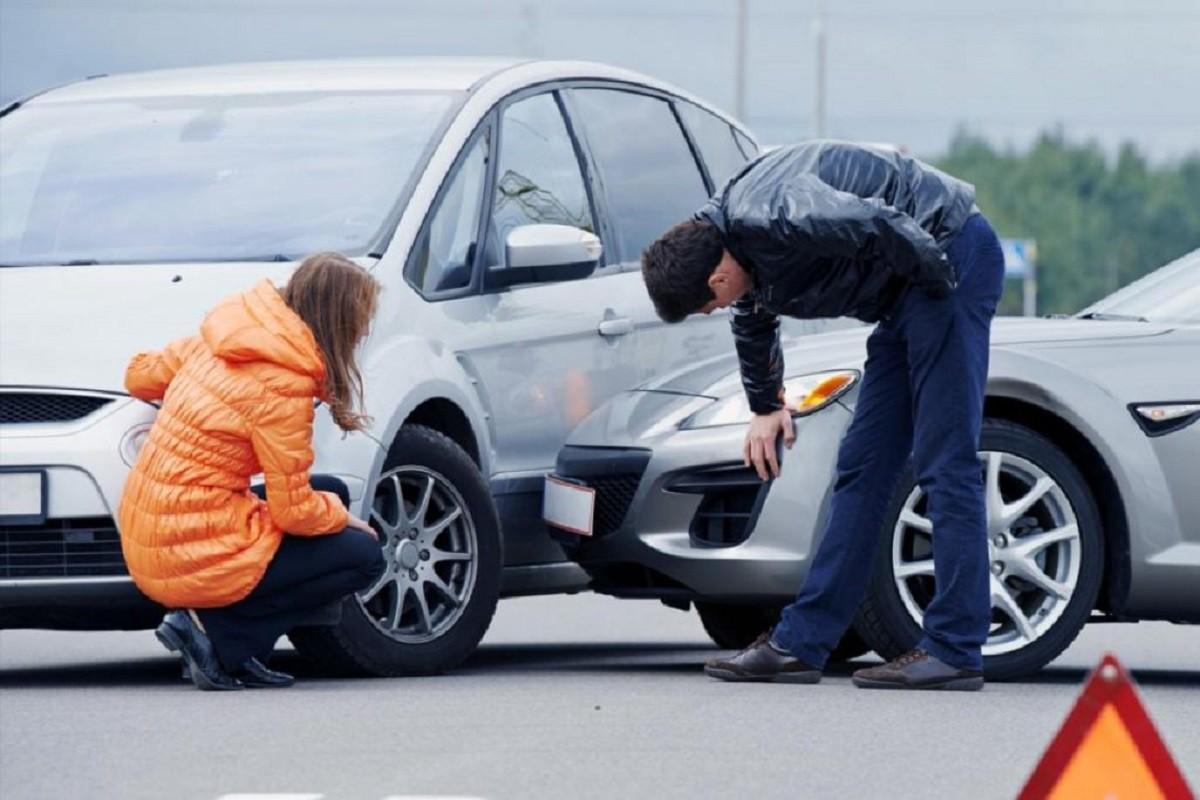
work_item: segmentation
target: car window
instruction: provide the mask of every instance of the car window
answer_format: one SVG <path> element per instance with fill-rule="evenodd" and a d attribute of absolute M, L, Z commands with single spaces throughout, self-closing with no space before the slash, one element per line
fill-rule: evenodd
<path fill-rule="evenodd" d="M 387 235 L 394 210 L 459 95 L 426 93 L 285 91 L 276 93 L 209 94 L 121 98 L 90 102 L 36 100 L 0 118 L 0 263 L 12 265 L 290 260 L 324 249 L 364 256 Z"/>
<path fill-rule="evenodd" d="M 734 132 L 735 139 L 747 159 L 752 159 L 757 157 L 760 153 L 758 148 L 751 139 L 739 131 L 735 127 Z"/>
<path fill-rule="evenodd" d="M 1084 310 L 1081 314 L 1101 316 L 1125 316 L 1145 319 L 1153 322 L 1195 324 L 1200 322 L 1200 250 L 1195 250 L 1143 277 Z"/>
<path fill-rule="evenodd" d="M 719 188 L 748 161 L 743 153 L 734 137 L 733 130 L 729 124 L 715 115 L 688 102 L 678 101 L 676 106 L 699 149 L 707 167 L 715 189 Z"/>
<path fill-rule="evenodd" d="M 409 278 L 420 292 L 430 294 L 466 287 L 470 283 L 483 196 L 489 148 L 489 138 L 486 132 L 479 136 L 457 167 L 456 173 L 440 199 L 420 239 L 411 262 Z"/>
<path fill-rule="evenodd" d="M 668 103 L 660 98 L 620 90 L 598 89 L 576 89 L 573 96 L 603 183 L 613 226 L 617 230 L 619 257 L 625 263 L 637 262 L 643 250 L 669 227 L 690 217 L 707 199 L 708 193 L 698 166 L 676 118 Z"/>
<path fill-rule="evenodd" d="M 497 174 L 484 261 L 490 267 L 504 265 L 504 244 L 510 231 L 521 225 L 544 223 L 568 225 L 594 233 L 593 216 L 575 148 L 556 99 L 548 93 L 521 100 L 508 107 L 502 115 Z"/>

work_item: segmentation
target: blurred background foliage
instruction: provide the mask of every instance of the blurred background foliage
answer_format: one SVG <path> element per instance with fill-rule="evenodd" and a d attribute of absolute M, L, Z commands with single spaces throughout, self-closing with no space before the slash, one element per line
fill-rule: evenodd
<path fill-rule="evenodd" d="M 1073 313 L 1118 288 L 1200 245 L 1200 151 L 1173 161 L 1152 163 L 1132 144 L 1123 144 L 1113 158 L 1095 143 L 1069 141 L 1059 130 L 1042 133 L 1027 150 L 998 149 L 981 136 L 959 131 L 942 158 L 933 160 L 939 167 L 976 185 L 978 202 L 1001 236 L 1037 240 L 1038 313 Z M 1000 313 L 1020 314 L 1020 280 L 1009 280 Z"/>

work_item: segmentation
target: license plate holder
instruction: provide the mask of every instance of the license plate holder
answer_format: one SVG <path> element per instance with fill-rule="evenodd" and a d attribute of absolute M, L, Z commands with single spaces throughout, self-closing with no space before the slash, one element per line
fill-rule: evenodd
<path fill-rule="evenodd" d="M 11 525 L 37 525 L 45 521 L 47 513 L 47 482 L 45 470 L 33 470 L 25 468 L 11 469 L 0 469 L 0 523 Z"/>
<path fill-rule="evenodd" d="M 545 481 L 543 509 L 543 518 L 546 523 L 556 528 L 576 535 L 589 537 L 593 535 L 595 510 L 595 489 L 569 479 L 548 474 Z"/>

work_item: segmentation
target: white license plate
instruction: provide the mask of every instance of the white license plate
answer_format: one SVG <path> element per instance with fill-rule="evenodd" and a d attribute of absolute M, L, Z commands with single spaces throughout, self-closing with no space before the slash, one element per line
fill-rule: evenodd
<path fill-rule="evenodd" d="M 543 514 L 544 519 L 547 524 L 578 535 L 589 536 L 593 535 L 593 524 L 595 501 L 595 491 L 592 487 L 583 486 L 552 476 L 547 476 L 545 484 Z"/>
<path fill-rule="evenodd" d="M 0 472 L 0 520 L 12 524 L 36 524 L 42 522 L 45 516 L 45 472 Z"/>

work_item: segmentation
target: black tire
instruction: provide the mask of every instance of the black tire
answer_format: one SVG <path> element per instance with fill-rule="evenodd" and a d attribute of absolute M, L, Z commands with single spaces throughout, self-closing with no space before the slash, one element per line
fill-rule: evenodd
<path fill-rule="evenodd" d="M 1060 449 L 1040 434 L 1026 427 L 1008 421 L 989 419 L 982 425 L 981 450 L 1011 453 L 1035 464 L 1058 483 L 1075 513 L 1079 527 L 1081 548 L 1080 570 L 1075 590 L 1057 622 L 1032 643 L 1013 651 L 984 658 L 984 673 L 989 680 L 1008 680 L 1031 676 L 1054 659 L 1075 640 L 1095 606 L 1103 577 L 1104 541 L 1100 518 L 1093 495 L 1080 472 Z M 921 638 L 922 630 L 906 608 L 895 585 L 892 572 L 892 537 L 899 514 L 916 481 L 910 465 L 901 479 L 891 502 L 883 530 L 868 595 L 855 620 L 855 627 L 868 645 L 886 659 L 892 659 L 914 647 Z"/>
<path fill-rule="evenodd" d="M 764 632 L 772 627 L 778 619 L 779 606 L 743 605 L 728 605 L 696 602 L 696 608 L 705 631 L 716 645 L 722 649 L 741 650 L 748 646 Z"/>
<path fill-rule="evenodd" d="M 705 631 L 716 645 L 722 649 L 742 650 L 777 622 L 782 605 L 727 605 L 697 602 L 696 607 Z M 867 653 L 870 649 L 855 630 L 851 627 L 830 655 L 830 661 L 846 661 Z"/>
<path fill-rule="evenodd" d="M 445 476 L 462 498 L 475 529 L 477 562 L 474 587 L 459 619 L 436 639 L 421 643 L 400 643 L 388 637 L 371 622 L 361 604 L 353 597 L 345 598 L 341 623 L 337 625 L 294 629 L 289 636 L 298 651 L 326 673 L 386 676 L 428 675 L 445 672 L 461 664 L 476 648 L 491 623 L 498 602 L 502 555 L 500 523 L 487 483 L 472 459 L 456 442 L 441 433 L 421 425 L 406 425 L 401 429 L 392 446 L 384 471 L 399 465 L 418 465 Z"/>

